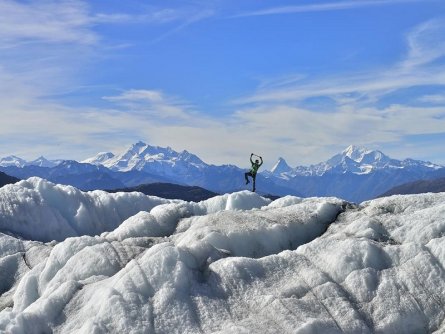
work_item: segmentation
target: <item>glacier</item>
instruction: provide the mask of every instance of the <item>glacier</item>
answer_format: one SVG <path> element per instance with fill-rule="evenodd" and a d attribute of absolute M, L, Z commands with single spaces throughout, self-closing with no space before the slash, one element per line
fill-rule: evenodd
<path fill-rule="evenodd" d="M 136 193 L 83 192 L 73 187 L 58 185 L 39 178 L 31 178 L 0 189 L 0 332 L 13 333 L 444 333 L 445 326 L 445 193 L 387 197 L 356 204 L 337 198 L 303 198 L 288 196 L 273 201 L 247 191 L 225 194 L 198 203 L 164 199 Z"/>

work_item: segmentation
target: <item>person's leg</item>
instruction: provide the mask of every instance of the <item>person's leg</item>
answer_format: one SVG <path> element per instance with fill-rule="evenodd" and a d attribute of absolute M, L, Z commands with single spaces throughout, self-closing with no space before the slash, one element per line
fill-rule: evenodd
<path fill-rule="evenodd" d="M 253 182 L 253 192 L 257 191 L 256 190 L 256 175 L 254 175 L 252 176 Z"/>
<path fill-rule="evenodd" d="M 246 172 L 245 174 L 245 178 L 246 184 L 250 183 L 250 182 L 248 178 L 248 176 L 251 176 L 251 173 L 250 172 Z"/>

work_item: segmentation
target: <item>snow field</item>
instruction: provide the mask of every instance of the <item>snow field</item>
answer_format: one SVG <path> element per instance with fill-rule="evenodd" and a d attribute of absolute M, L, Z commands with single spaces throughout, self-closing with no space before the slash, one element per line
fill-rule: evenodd
<path fill-rule="evenodd" d="M 104 219 L 95 223 L 105 228 L 98 233 L 68 238 L 61 242 L 48 244 L 23 240 L 0 234 L 0 274 L 9 279 L 0 282 L 0 332 L 15 333 L 279 333 L 440 333 L 445 330 L 445 242 L 445 194 L 432 194 L 388 197 L 354 206 L 335 198 L 315 198 L 303 199 L 289 196 L 272 202 L 251 192 L 240 192 L 217 197 L 198 203 L 191 203 L 148 198 L 149 202 L 159 200 L 158 204 L 125 217 L 114 227 Z M 3 208 L 11 207 L 8 196 L 1 196 Z M 37 210 L 34 200 L 20 200 L 29 204 L 29 210 Z M 79 193 L 75 197 L 81 202 L 92 193 Z M 41 190 L 35 186 L 31 186 L 39 199 Z M 10 224 L 21 224 L 20 220 L 9 220 Z M 47 184 L 43 188 L 64 187 Z M 110 210 L 115 204 L 110 200 Z M 55 203 L 62 203 L 56 196 Z"/>

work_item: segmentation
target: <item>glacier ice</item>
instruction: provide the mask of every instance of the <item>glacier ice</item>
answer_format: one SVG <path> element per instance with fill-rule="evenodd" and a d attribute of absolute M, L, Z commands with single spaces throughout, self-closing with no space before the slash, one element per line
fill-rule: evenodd
<path fill-rule="evenodd" d="M 92 235 L 116 228 L 124 220 L 143 210 L 148 210 L 160 204 L 169 203 L 174 201 L 151 196 L 146 196 L 141 193 L 118 193 L 112 194 L 98 190 L 85 193 L 71 186 L 58 185 L 37 177 L 33 177 L 26 180 L 0 188 L 0 230 L 15 235 L 28 239 L 41 241 L 62 240 L 70 236 Z"/>
<path fill-rule="evenodd" d="M 440 333 L 445 330 L 445 193 L 387 197 L 354 205 L 337 198 L 300 198 L 289 196 L 272 201 L 246 191 L 218 196 L 199 203 L 163 200 L 136 193 L 111 197 L 105 193 L 82 193 L 71 187 L 60 186 L 34 178 L 0 191 L 0 200 L 0 236 L 0 332 L 13 333 L 292 333 Z M 75 234 L 54 233 L 58 220 L 86 225 Z M 83 219 L 74 220 L 72 208 L 79 208 L 81 204 L 90 205 Z M 60 215 L 48 215 L 49 208 Z M 25 225 L 22 217 L 30 217 Z M 51 228 L 43 228 L 47 221 Z"/>

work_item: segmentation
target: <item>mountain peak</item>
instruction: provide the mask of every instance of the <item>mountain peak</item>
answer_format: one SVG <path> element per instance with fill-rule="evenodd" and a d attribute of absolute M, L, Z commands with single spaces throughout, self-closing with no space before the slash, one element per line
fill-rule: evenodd
<path fill-rule="evenodd" d="M 132 146 L 137 147 L 141 147 L 146 146 L 148 145 L 144 142 L 140 140 L 138 142 L 132 145 Z"/>
<path fill-rule="evenodd" d="M 82 163 L 87 163 L 95 165 L 99 165 L 104 163 L 106 161 L 113 158 L 115 155 L 111 152 L 101 152 L 96 155 L 96 156 L 83 160 Z"/>
<path fill-rule="evenodd" d="M 351 145 L 344 150 L 339 154 L 333 157 L 330 161 L 332 162 L 332 159 L 337 160 L 341 157 L 342 163 L 346 157 L 358 163 L 367 165 L 384 164 L 388 163 L 392 159 L 387 156 L 378 150 L 372 150 L 361 146 Z"/>
<path fill-rule="evenodd" d="M 292 170 L 292 169 L 287 163 L 284 158 L 280 157 L 273 167 L 272 166 L 271 172 L 274 174 L 279 174 L 288 172 Z"/>
<path fill-rule="evenodd" d="M 139 141 L 136 143 L 131 145 L 127 152 L 135 152 L 139 154 L 143 152 L 146 149 L 150 147 L 150 146 L 145 143 L 141 141 Z"/>
<path fill-rule="evenodd" d="M 115 155 L 109 152 L 100 153 L 93 157 L 85 160 L 82 162 L 98 165 L 102 165 L 115 171 L 120 171 L 124 172 L 137 170 L 152 173 L 170 174 L 175 175 L 173 169 L 179 166 L 185 172 L 190 168 L 207 165 L 202 160 L 195 155 L 185 150 L 181 152 L 177 152 L 169 146 L 168 147 L 152 146 L 141 141 L 131 145 L 127 150 Z"/>
<path fill-rule="evenodd" d="M 54 167 L 60 162 L 51 161 L 47 159 L 44 156 L 40 156 L 34 160 L 26 163 L 26 165 L 33 166 L 45 167 L 52 168 L 50 167 Z"/>
<path fill-rule="evenodd" d="M 0 159 L 0 166 L 3 167 L 14 166 L 19 167 L 23 167 L 26 163 L 26 161 L 25 160 L 13 155 L 11 155 Z"/>
<path fill-rule="evenodd" d="M 355 161 L 356 161 L 360 160 L 363 156 L 364 155 L 372 151 L 367 148 L 361 146 L 351 145 L 346 148 L 346 149 L 342 151 L 342 155 L 345 156 L 346 156 Z"/>

